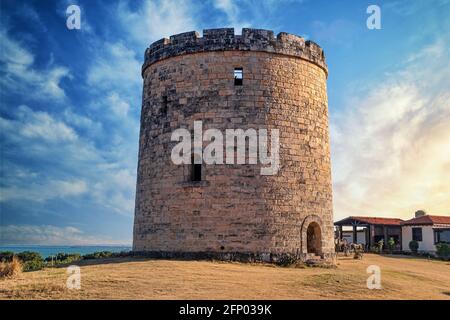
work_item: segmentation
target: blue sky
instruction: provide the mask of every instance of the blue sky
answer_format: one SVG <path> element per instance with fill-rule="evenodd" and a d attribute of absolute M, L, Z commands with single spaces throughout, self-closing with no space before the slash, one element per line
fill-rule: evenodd
<path fill-rule="evenodd" d="M 313 40 L 324 48 L 329 68 L 328 86 L 333 173 L 334 211 L 336 219 L 351 215 L 395 216 L 408 219 L 417 208 L 436 214 L 450 213 L 450 161 L 450 52 L 450 0 L 422 1 L 324 1 L 301 0 L 119 1 L 19 1 L 1 0 L 0 39 L 0 129 L 1 147 L 0 216 L 0 244 L 131 244 L 142 81 L 140 71 L 145 49 L 151 42 L 180 32 L 217 27 L 235 27 L 236 33 L 243 27 L 263 28 L 297 34 Z M 65 10 L 71 3 L 81 6 L 81 30 L 67 30 Z M 368 30 L 366 9 L 372 3 L 381 7 L 381 30 Z"/>

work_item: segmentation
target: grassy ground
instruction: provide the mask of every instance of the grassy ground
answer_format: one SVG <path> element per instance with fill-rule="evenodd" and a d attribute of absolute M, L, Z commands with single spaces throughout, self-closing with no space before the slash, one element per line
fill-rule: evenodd
<path fill-rule="evenodd" d="M 24 273 L 14 279 L 0 280 L 0 299 L 183 299 L 450 299 L 450 262 L 438 261 L 402 256 L 382 256 L 371 254 L 365 254 L 363 260 L 339 257 L 337 269 L 309 268 L 285 268 L 268 265 L 256 265 L 235 263 L 196 261 L 117 259 L 99 261 L 81 266 L 81 290 L 67 290 L 66 285 L 67 274 L 65 268 L 53 268 L 35 272 Z M 370 265 L 378 265 L 381 269 L 381 278 L 382 290 L 367 290 L 366 281 L 369 276 L 365 269 Z"/>

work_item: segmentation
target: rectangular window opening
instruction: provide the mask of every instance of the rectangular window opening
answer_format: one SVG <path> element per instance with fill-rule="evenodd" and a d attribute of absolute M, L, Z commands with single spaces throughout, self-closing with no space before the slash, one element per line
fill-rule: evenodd
<path fill-rule="evenodd" d="M 435 240 L 435 244 L 441 243 L 445 243 L 450 244 L 450 229 L 435 229 L 434 232 Z"/>
<path fill-rule="evenodd" d="M 417 241 L 422 241 L 422 228 L 412 228 L 412 240 Z"/>
<path fill-rule="evenodd" d="M 194 163 L 195 158 L 194 155 L 195 154 L 192 154 L 191 161 L 191 181 L 202 181 L 202 166 L 203 165 Z"/>
<path fill-rule="evenodd" d="M 237 86 L 242 86 L 243 84 L 243 68 L 235 68 L 234 71 L 234 85 Z"/>

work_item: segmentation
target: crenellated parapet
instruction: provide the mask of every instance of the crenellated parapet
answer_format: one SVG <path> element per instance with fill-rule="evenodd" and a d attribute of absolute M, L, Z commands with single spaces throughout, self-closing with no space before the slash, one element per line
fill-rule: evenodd
<path fill-rule="evenodd" d="M 180 55 L 216 51 L 230 51 L 235 50 L 268 52 L 298 57 L 311 62 L 322 68 L 327 74 L 328 72 L 323 49 L 313 41 L 307 40 L 299 36 L 282 32 L 275 36 L 273 31 L 260 29 L 242 28 L 242 35 L 235 35 L 234 28 L 221 28 L 217 29 L 207 29 L 203 30 L 203 37 L 200 37 L 199 33 L 195 31 L 182 33 L 165 38 L 152 43 L 145 53 L 145 61 L 142 67 L 142 74 L 148 66 L 161 60 Z"/>

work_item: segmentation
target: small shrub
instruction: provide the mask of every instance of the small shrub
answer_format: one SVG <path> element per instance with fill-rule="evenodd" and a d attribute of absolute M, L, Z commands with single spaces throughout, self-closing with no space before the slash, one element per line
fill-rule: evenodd
<path fill-rule="evenodd" d="M 14 254 L 10 261 L 6 262 L 0 262 L 0 278 L 4 278 L 8 277 L 9 278 L 14 277 L 18 275 L 22 272 L 23 267 L 21 262 Z"/>
<path fill-rule="evenodd" d="M 44 261 L 42 260 L 28 260 L 30 261 L 23 262 L 23 270 L 24 272 L 29 271 L 34 271 L 41 270 L 45 265 Z"/>
<path fill-rule="evenodd" d="M 114 253 L 109 251 L 102 251 L 100 252 L 96 252 L 89 254 L 83 255 L 83 259 L 87 259 L 85 260 L 92 259 L 96 259 L 109 258 L 114 256 Z"/>
<path fill-rule="evenodd" d="M 70 263 L 78 261 L 82 259 L 82 256 L 78 253 L 66 254 L 68 253 L 59 253 L 54 256 L 50 256 L 45 259 L 45 262 L 49 263 L 53 263 L 57 265 L 60 264 L 70 264 Z"/>
<path fill-rule="evenodd" d="M 23 262 L 35 260 L 43 260 L 42 256 L 37 252 L 28 251 L 24 251 L 17 254 L 18 258 Z"/>
<path fill-rule="evenodd" d="M 45 264 L 44 261 L 42 257 L 39 253 L 35 252 L 28 251 L 24 251 L 16 255 L 22 261 L 23 265 L 23 271 L 34 271 L 39 270 L 43 268 Z"/>
<path fill-rule="evenodd" d="M 112 255 L 115 257 L 128 257 L 132 256 L 132 252 L 130 251 L 120 251 L 122 252 L 117 252 Z"/>
<path fill-rule="evenodd" d="M 295 266 L 298 262 L 299 261 L 296 257 L 289 255 L 284 255 L 280 257 L 276 263 L 279 266 L 284 267 L 288 267 Z"/>
<path fill-rule="evenodd" d="M 409 242 L 409 247 L 411 251 L 415 254 L 417 254 L 419 246 L 419 243 L 417 241 L 413 240 Z"/>
<path fill-rule="evenodd" d="M 11 262 L 13 258 L 14 254 L 14 252 L 10 251 L 0 251 L 0 262 Z"/>
<path fill-rule="evenodd" d="M 395 242 L 394 238 L 391 237 L 391 239 L 390 237 L 387 243 L 390 251 L 392 252 L 394 250 L 395 246 Z"/>
<path fill-rule="evenodd" d="M 437 250 L 436 253 L 439 257 L 444 258 L 449 258 L 450 256 L 450 244 L 444 243 L 439 243 L 435 245 Z"/>
<path fill-rule="evenodd" d="M 0 251 L 0 262 L 11 262 L 13 257 L 14 257 L 14 252 L 10 251 Z"/>

